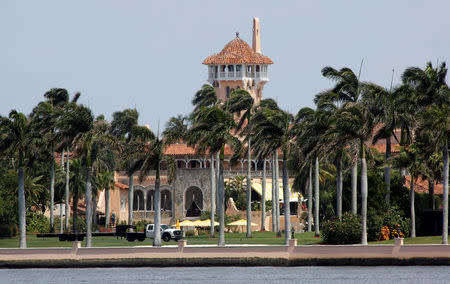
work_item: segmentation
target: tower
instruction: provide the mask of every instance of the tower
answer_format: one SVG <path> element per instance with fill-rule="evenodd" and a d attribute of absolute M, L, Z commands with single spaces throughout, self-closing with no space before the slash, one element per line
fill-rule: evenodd
<path fill-rule="evenodd" d="M 239 37 L 239 33 L 236 33 L 236 38 L 231 41 L 218 53 L 207 57 L 202 63 L 208 66 L 208 82 L 212 84 L 215 89 L 218 99 L 223 101 L 229 98 L 232 91 L 238 89 L 244 89 L 248 91 L 258 105 L 262 97 L 262 90 L 264 86 L 268 81 L 267 71 L 268 65 L 273 64 L 272 60 L 261 53 L 259 18 L 253 18 L 253 37 L 252 48 L 243 40 Z"/>

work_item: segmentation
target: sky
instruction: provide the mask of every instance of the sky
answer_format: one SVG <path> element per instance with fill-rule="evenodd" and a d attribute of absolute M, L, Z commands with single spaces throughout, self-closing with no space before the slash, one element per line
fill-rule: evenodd
<path fill-rule="evenodd" d="M 428 62 L 450 62 L 450 1 L 381 0 L 373 1 L 262 1 L 204 1 L 98 0 L 56 1 L 42 0 L 36 1 L 0 0 L 0 115 L 7 115 L 12 108 L 28 114 L 35 105 L 43 100 L 43 93 L 54 87 L 67 89 L 71 95 L 81 91 L 80 102 L 90 107 L 96 115 L 104 114 L 110 121 L 113 112 L 135 107 L 140 113 L 139 122 L 156 130 L 158 123 L 163 127 L 172 116 L 189 113 L 192 109 L 191 101 L 195 93 L 207 81 L 207 67 L 201 63 L 208 56 L 219 52 L 239 32 L 241 38 L 251 45 L 252 17 L 260 17 L 262 53 L 275 62 L 268 68 L 269 80 L 264 89 L 263 98 L 275 98 L 281 107 L 295 114 L 303 106 L 313 107 L 314 95 L 332 86 L 333 82 L 321 76 L 321 69 L 327 65 L 336 68 L 349 67 L 358 72 L 362 59 L 361 79 L 389 87 L 394 69 L 393 85 L 399 84 L 402 71 L 409 66 L 423 67 Z"/>

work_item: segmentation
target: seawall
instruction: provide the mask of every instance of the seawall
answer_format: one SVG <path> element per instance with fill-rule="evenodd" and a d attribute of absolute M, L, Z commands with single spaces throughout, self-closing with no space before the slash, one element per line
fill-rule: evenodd
<path fill-rule="evenodd" d="M 346 265 L 369 266 L 392 265 L 450 265 L 450 245 L 371 245 L 367 246 L 357 245 L 343 245 L 339 246 L 325 245 L 297 246 L 295 240 L 291 240 L 289 246 L 228 246 L 224 247 L 210 246 L 186 246 L 186 241 L 181 241 L 178 246 L 162 247 L 121 247 L 81 248 L 79 242 L 74 242 L 73 248 L 40 248 L 18 249 L 0 249 L 0 268 L 35 268 L 100 267 L 136 267 L 149 266 L 159 267 L 182 266 L 315 266 L 319 265 L 330 266 L 342 266 Z"/>

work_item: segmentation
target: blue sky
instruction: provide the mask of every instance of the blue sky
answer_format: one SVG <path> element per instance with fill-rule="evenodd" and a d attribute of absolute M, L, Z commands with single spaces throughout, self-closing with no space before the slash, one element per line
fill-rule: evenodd
<path fill-rule="evenodd" d="M 162 127 L 171 116 L 189 113 L 192 109 L 191 100 L 195 92 L 206 82 L 207 68 L 201 64 L 204 58 L 221 50 L 225 44 L 234 38 L 236 30 L 251 45 L 252 17 L 260 17 L 262 52 L 276 63 L 269 68 L 269 80 L 262 96 L 276 98 L 282 107 L 294 113 L 303 106 L 313 106 L 312 100 L 315 94 L 332 86 L 332 82 L 322 77 L 320 71 L 326 65 L 338 68 L 346 66 L 358 71 L 361 60 L 365 58 L 360 79 L 389 87 L 392 69 L 395 70 L 394 85 L 400 82 L 400 74 L 407 66 L 424 66 L 427 61 L 438 62 L 449 61 L 450 45 L 450 1 L 384 1 L 233 1 L 150 1 L 128 0 L 55 1 L 41 0 L 37 1 L 1 0 L 0 5 L 0 115 L 7 115 L 12 108 L 27 113 L 42 99 L 45 92 L 54 87 L 66 88 L 71 94 L 82 92 L 81 102 L 91 107 L 95 114 L 105 114 L 109 120 L 114 111 L 136 107 L 140 113 L 140 124 L 149 124 L 155 131 L 159 119 Z"/>

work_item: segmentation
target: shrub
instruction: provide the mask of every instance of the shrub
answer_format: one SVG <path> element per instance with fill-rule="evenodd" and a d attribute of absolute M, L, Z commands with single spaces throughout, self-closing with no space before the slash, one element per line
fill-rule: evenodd
<path fill-rule="evenodd" d="M 194 236 L 195 234 L 194 230 L 190 230 L 186 232 L 185 231 L 185 236 Z"/>
<path fill-rule="evenodd" d="M 326 244 L 352 244 L 359 243 L 361 239 L 361 233 L 362 229 L 361 224 L 361 220 L 359 216 L 356 216 L 350 213 L 344 213 L 340 221 L 339 218 L 332 218 L 324 223 L 322 227 L 322 238 Z"/>
<path fill-rule="evenodd" d="M 18 228 L 17 225 L 13 224 L 0 224 L 0 238 L 11 238 L 17 236 L 18 232 Z"/>
<path fill-rule="evenodd" d="M 32 212 L 28 212 L 26 217 L 26 221 L 27 227 L 26 225 L 27 232 L 42 233 L 48 233 L 50 230 L 50 222 L 49 218 L 48 218 L 42 214 L 34 212 L 30 211 Z"/>

